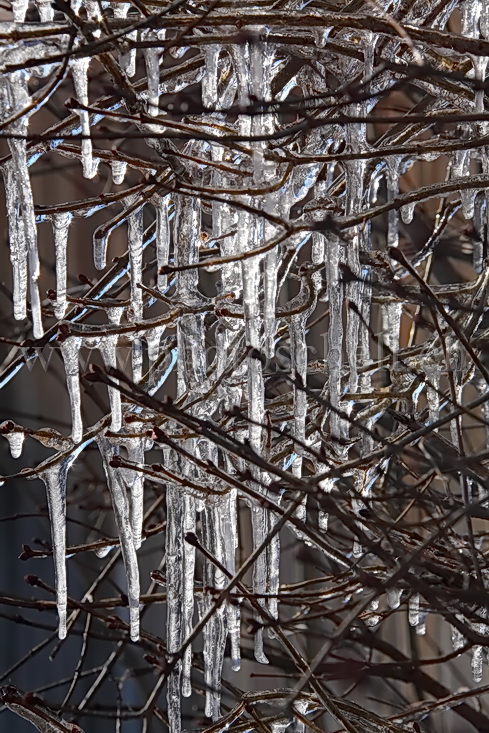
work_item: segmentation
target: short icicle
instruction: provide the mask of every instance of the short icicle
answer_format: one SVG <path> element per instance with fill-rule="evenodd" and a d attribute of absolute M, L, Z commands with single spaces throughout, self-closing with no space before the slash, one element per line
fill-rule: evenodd
<path fill-rule="evenodd" d="M 72 438 L 74 443 L 80 443 L 83 433 L 83 427 L 81 415 L 81 405 L 79 367 L 79 354 L 82 343 L 82 338 L 77 336 L 69 336 L 61 341 L 61 351 L 64 363 L 67 383 L 67 387 L 70 399 L 72 422 Z"/>

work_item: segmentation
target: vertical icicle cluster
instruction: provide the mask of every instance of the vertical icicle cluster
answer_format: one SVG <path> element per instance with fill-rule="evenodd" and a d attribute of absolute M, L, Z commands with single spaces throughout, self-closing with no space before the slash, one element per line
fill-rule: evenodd
<path fill-rule="evenodd" d="M 224 15 L 214 27 L 196 19 L 191 2 L 178 10 L 189 15 L 188 41 L 199 40 L 181 78 L 172 79 L 173 62 L 185 56 L 186 48 L 176 47 L 171 14 L 154 7 L 155 24 L 119 34 L 127 17 L 139 24 L 140 4 L 112 3 L 105 19 L 106 3 L 76 0 L 69 8 L 91 27 L 92 42 L 78 37 L 60 77 L 71 74 L 78 107 L 70 123 L 68 152 L 55 135 L 39 149 L 27 139 L 30 115 L 46 100 L 32 99 L 30 71 L 4 53 L 0 100 L 9 153 L 2 166 L 6 200 L 15 320 L 31 317 L 34 340 L 43 337 L 37 222 L 50 220 L 54 242 L 56 294 L 52 301 L 55 319 L 64 320 L 57 335 L 65 370 L 73 429 L 60 458 L 38 467 L 46 491 L 51 525 L 60 638 L 67 630 L 66 481 L 69 468 L 84 444 L 80 382 L 80 349 L 97 348 L 107 372 L 120 366 L 118 347 L 129 343 L 131 381 L 153 395 L 172 371 L 176 371 L 176 406 L 196 421 L 191 429 L 136 400 L 121 396 L 122 374 L 107 385 L 110 410 L 95 436 L 112 502 L 127 580 L 131 640 L 139 640 L 139 574 L 137 552 L 144 539 L 144 472 L 153 441 L 160 438 L 166 509 L 166 650 L 171 664 L 166 691 L 170 733 L 181 731 L 181 698 L 193 695 L 192 645 L 182 650 L 198 618 L 210 616 L 203 630 L 205 715 L 217 723 L 221 715 L 221 678 L 228 638 L 232 670 L 240 670 L 241 598 L 236 587 L 222 604 L 215 601 L 236 571 L 240 499 L 249 507 L 252 552 L 264 543 L 281 514 L 283 493 L 298 485 L 305 488 L 291 525 L 296 538 L 321 550 L 330 517 L 323 504 L 334 496 L 353 518 L 346 528 L 353 545 L 344 564 L 371 572 L 369 555 L 386 537 L 375 534 L 376 510 L 387 527 L 390 509 L 372 507 L 373 486 L 390 489 L 405 480 L 388 471 L 395 452 L 385 434 L 392 423 L 401 436 L 421 429 L 464 401 L 470 379 L 485 394 L 487 381 L 454 327 L 411 271 L 412 282 L 395 260 L 417 212 L 418 200 L 399 205 L 400 180 L 411 162 L 409 145 L 433 128 L 432 120 L 415 128 L 408 120 L 382 134 L 366 121 L 384 91 L 388 98 L 387 59 L 394 59 L 398 75 L 422 58 L 396 19 L 404 13 L 414 25 L 433 12 L 433 3 L 374 2 L 373 16 L 389 20 L 382 35 L 365 28 L 323 27 L 316 7 L 308 17 L 317 43 L 315 61 L 306 63 L 283 19 L 276 29 L 249 23 L 234 41 L 235 27 L 225 23 L 230 4 L 211 10 Z M 124 186 L 128 160 L 131 192 L 97 192 L 94 206 L 36 212 L 28 165 L 51 148 L 73 157 L 73 140 L 87 187 L 101 165 L 111 169 L 106 185 Z M 108 285 L 103 274 L 86 298 L 69 297 L 67 244 L 73 216 L 89 216 L 113 205 L 120 206 L 94 233 L 94 264 L 97 271 L 107 270 L 107 242 L 111 229 L 127 224 L 127 256 L 113 261 L 120 269 Z M 475 165 L 489 176 L 489 145 L 471 148 L 468 141 L 488 135 L 488 121 L 465 124 L 462 135 L 468 146 L 449 153 L 447 181 L 455 179 L 463 215 L 474 223 L 474 270 L 484 273 L 489 214 L 487 190 L 466 187 Z M 261 623 L 264 615 L 279 619 L 281 544 L 278 532 L 252 564 L 251 577 L 252 612 Z M 121 85 L 109 108 L 89 111 L 91 50 L 107 20 L 115 21 L 117 45 L 107 53 L 108 70 L 118 60 Z M 420 86 L 433 113 L 473 94 L 469 110 L 484 114 L 487 59 L 472 45 L 470 76 L 463 80 L 457 65 L 445 100 L 438 104 L 427 66 Z M 92 130 L 105 116 L 107 124 L 132 124 L 159 160 L 147 159 L 134 148 L 93 153 Z M 480 280 L 476 299 L 442 300 L 470 340 L 485 316 L 488 284 Z M 390 586 L 386 572 L 387 605 L 390 612 L 407 603 L 407 621 L 421 637 L 426 631 L 425 603 L 418 593 Z M 481 0 L 467 0 L 462 9 L 462 34 L 469 40 L 489 39 L 489 9 Z M 401 340 L 402 310 L 415 306 L 428 335 L 425 344 Z M 13 458 L 20 458 L 26 432 L 9 422 L 2 427 Z M 268 665 L 264 628 L 259 622 L 253 636 L 255 661 Z M 458 459 L 465 458 L 461 437 L 462 418 L 456 417 L 447 432 Z M 444 232 L 442 225 L 414 256 L 416 266 L 432 255 Z M 201 425 L 217 427 L 237 445 L 235 452 L 209 439 Z M 379 596 L 367 605 L 364 622 L 374 628 L 383 618 Z M 439 453 L 423 442 L 423 457 L 432 473 L 441 472 Z M 290 473 L 281 483 L 271 469 L 246 458 L 252 452 Z M 484 646 L 473 646 L 473 679 L 481 682 Z M 309 348 L 322 338 L 326 347 L 311 376 Z M 42 24 L 53 21 L 53 9 L 47 0 L 35 0 Z M 12 0 L 14 23 L 24 23 L 28 2 Z M 288 363 L 285 385 L 270 377 L 284 361 Z M 35 75 L 52 80 L 53 60 L 49 58 Z M 382 217 L 369 218 L 377 195 L 384 196 Z M 438 10 L 432 24 L 446 25 L 451 10 Z M 449 391 L 439 363 L 447 356 L 450 362 Z M 452 628 L 454 650 L 463 647 L 464 635 Z M 485 608 L 473 629 L 486 635 Z M 291 722 L 280 717 L 270 729 L 285 730 Z M 183 96 L 200 83 L 201 100 Z M 91 314 L 102 311 L 104 327 L 90 322 Z M 188 537 L 197 536 L 205 551 L 202 557 Z M 451 68 L 445 47 L 436 62 Z M 396 506 L 395 532 L 405 532 Z M 290 36 L 290 46 L 280 43 L 280 32 Z M 415 471 L 406 460 L 398 473 Z M 295 731 L 305 730 L 304 721 L 296 720 Z M 270 628 L 272 642 L 284 641 Z M 220 44 L 216 28 L 229 38 Z M 440 204 L 435 229 L 444 216 Z M 157 28 L 162 18 L 171 30 Z M 487 400 L 481 412 L 489 421 Z M 348 53 L 336 55 L 343 42 Z M 282 133 L 291 124 L 290 138 Z"/>

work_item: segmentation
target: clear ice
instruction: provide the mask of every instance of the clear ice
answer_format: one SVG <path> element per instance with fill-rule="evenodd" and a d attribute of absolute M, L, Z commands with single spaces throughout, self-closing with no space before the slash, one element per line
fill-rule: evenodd
<path fill-rule="evenodd" d="M 377 538 L 370 523 L 377 486 L 388 486 L 390 453 L 375 461 L 376 431 L 386 429 L 382 420 L 398 421 L 400 435 L 410 420 L 418 431 L 440 419 L 452 399 L 461 404 L 470 381 L 483 396 L 488 382 L 475 360 L 464 366 L 465 352 L 414 276 L 411 283 L 397 260 L 433 191 L 406 198 L 405 178 L 413 161 L 437 159 L 439 153 L 398 153 L 430 128 L 411 126 L 374 137 L 368 117 L 391 84 L 378 63 L 419 64 L 427 51 L 415 30 L 426 17 L 442 37 L 452 9 L 461 8 L 462 35 L 474 42 L 489 38 L 489 11 L 481 0 L 441 3 L 371 2 L 372 24 L 383 22 L 384 33 L 377 35 L 352 7 L 356 30 L 324 23 L 314 3 L 309 11 L 315 62 L 304 64 L 284 14 L 304 11 L 304 3 L 283 4 L 282 25 L 262 21 L 262 3 L 237 36 L 229 2 L 211 12 L 223 15 L 218 25 L 189 27 L 185 48 L 174 45 L 173 29 L 143 26 L 122 34 L 111 52 L 103 51 L 106 69 L 120 69 L 109 110 L 94 96 L 99 69 L 80 30 L 64 68 L 56 61 L 69 46 L 69 34 L 47 33 L 56 16 L 48 0 L 11 0 L 15 27 L 27 29 L 26 13 L 38 12 L 47 39 L 21 40 L 15 50 L 1 40 L 0 123 L 8 136 L 2 166 L 12 280 L 13 315 L 36 341 L 44 336 L 43 320 L 55 317 L 71 414 L 71 438 L 44 429 L 37 439 L 56 454 L 37 468 L 45 486 L 50 518 L 60 639 L 67 635 L 66 500 L 68 470 L 88 442 L 97 442 L 111 499 L 127 582 L 130 639 L 139 640 L 140 584 L 137 552 L 144 542 L 145 475 L 150 451 L 159 451 L 165 488 L 166 650 L 170 661 L 186 646 L 168 675 L 166 694 L 170 732 L 181 733 L 181 699 L 194 693 L 193 645 L 185 642 L 203 618 L 205 715 L 217 724 L 221 716 L 221 678 L 228 640 L 232 671 L 241 666 L 242 600 L 235 588 L 212 613 L 215 601 L 238 569 L 242 508 L 249 510 L 252 552 L 265 542 L 286 509 L 290 486 L 303 488 L 289 522 L 295 540 L 335 560 L 328 547 L 337 520 L 333 502 L 347 503 L 352 511 L 351 537 L 339 564 L 362 567 Z M 461 295 L 460 320 L 469 342 L 481 323 L 487 298 L 485 247 L 489 217 L 488 186 L 471 177 L 489 175 L 489 146 L 473 148 L 449 150 L 445 184 L 474 231 L 468 228 L 479 310 L 465 315 L 465 290 Z M 97 349 L 106 371 L 119 367 L 138 389 L 162 399 L 166 380 L 175 376 L 175 403 L 193 426 L 157 414 L 146 403 L 120 395 L 127 383 L 114 377 L 106 386 L 110 412 L 94 428 L 83 424 L 84 397 L 80 390 L 81 364 L 89 349 Z M 279 637 L 272 624 L 281 617 L 282 534 L 277 531 L 251 568 L 253 658 L 264 666 Z M 55 150 L 78 165 L 96 202 L 44 214 L 33 192 L 31 168 L 43 154 Z M 488 56 L 469 52 L 463 86 L 456 74 L 439 99 L 428 74 L 419 88 L 430 96 L 429 111 L 434 114 L 460 103 L 464 112 L 483 112 Z M 28 141 L 32 116 L 49 101 L 59 71 L 71 81 L 74 93 L 65 140 Z M 84 301 L 68 275 L 77 250 L 75 218 L 95 215 L 107 217 L 93 231 L 93 263 L 100 278 Z M 140 3 L 71 2 L 73 16 L 89 20 L 96 42 L 107 17 L 120 26 L 140 19 Z M 419 637 L 426 633 L 425 600 L 385 579 L 386 615 L 405 618 Z M 55 253 L 53 309 L 40 298 L 39 281 L 48 252 L 39 251 L 42 222 L 50 222 Z M 118 122 L 137 130 L 143 172 L 129 143 L 100 144 L 100 159 L 94 156 L 95 132 Z M 443 209 L 435 215 L 437 232 L 411 257 L 421 277 L 428 278 L 443 233 Z M 427 349 L 402 334 L 415 308 L 419 323 L 425 311 L 434 323 Z M 12 458 L 20 459 L 26 432 L 18 425 L 3 430 Z M 488 121 L 467 122 L 459 136 L 463 141 L 488 136 Z M 310 130 L 285 119 L 277 103 L 289 103 L 291 120 L 310 105 Z M 361 617 L 372 629 L 382 622 L 380 598 L 372 600 Z M 429 56 L 440 68 L 455 68 L 461 52 L 444 49 L 442 54 Z M 484 646 L 472 646 L 473 681 L 482 681 Z M 127 252 L 107 261 L 108 238 L 114 230 Z M 450 314 L 455 313 L 449 287 L 437 282 L 435 292 Z M 426 442 L 421 445 L 431 470 L 439 471 L 440 454 Z M 447 357 L 454 364 L 449 398 L 440 365 Z M 459 425 L 454 418 L 445 432 L 460 454 Z M 317 318 L 322 322 L 320 355 L 310 339 Z M 403 12 L 417 42 L 396 32 Z M 335 87 L 318 97 L 318 85 L 327 86 L 334 58 Z M 269 724 L 272 731 L 289 729 L 290 720 L 280 716 Z M 453 649 L 458 652 L 467 640 L 451 626 Z M 361 118 L 361 122 L 336 124 L 336 113 Z M 224 426 L 217 442 L 209 438 L 209 430 Z M 185 539 L 196 535 L 205 554 Z M 486 635 L 487 625 L 479 622 L 474 630 Z M 338 90 L 347 95 L 336 111 Z M 354 463 L 340 478 L 338 466 Z M 488 401 L 480 410 L 489 424 Z M 236 39 L 222 43 L 216 31 Z M 343 41 L 349 53 L 334 55 Z M 297 718 L 293 730 L 304 731 L 304 723 Z M 186 58 L 194 38 L 197 53 Z M 369 216 L 377 205 L 383 218 Z M 39 67 L 26 63 L 36 54 Z M 100 559 L 112 548 L 97 549 Z"/>

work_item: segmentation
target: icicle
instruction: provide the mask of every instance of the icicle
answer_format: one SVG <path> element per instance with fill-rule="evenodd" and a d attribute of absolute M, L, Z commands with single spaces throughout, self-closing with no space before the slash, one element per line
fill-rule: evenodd
<path fill-rule="evenodd" d="M 329 513 L 321 510 L 318 513 L 318 526 L 320 530 L 320 531 L 325 532 L 328 530 L 329 520 Z"/>
<path fill-rule="evenodd" d="M 401 218 L 404 224 L 410 224 L 413 219 L 416 202 L 412 202 L 401 207 L 400 214 L 401 212 Z"/>
<path fill-rule="evenodd" d="M 83 0 L 83 4 L 85 8 L 87 15 L 88 19 L 99 23 L 102 17 L 101 10 L 101 3 L 97 0 Z M 95 37 L 99 37 L 100 31 L 95 30 L 94 33 Z"/>
<path fill-rule="evenodd" d="M 144 476 L 141 472 L 130 469 L 126 469 L 124 472 L 130 492 L 131 500 L 131 525 L 134 543 L 137 550 L 142 544 L 142 532 L 144 501 Z M 145 437 L 131 437 L 124 441 L 127 451 L 129 460 L 139 465 L 144 463 Z M 143 423 L 139 422 L 132 422 L 130 427 L 132 432 L 140 434 L 143 430 Z"/>
<path fill-rule="evenodd" d="M 268 572 L 268 587 L 269 597 L 267 603 L 269 613 L 273 618 L 278 619 L 278 596 L 280 588 L 280 535 L 276 534 L 271 540 L 268 551 L 268 561 L 269 565 Z M 271 626 L 268 631 L 269 638 L 275 638 L 276 636 L 274 629 Z M 304 500 L 304 510 L 306 506 L 306 502 Z"/>
<path fill-rule="evenodd" d="M 396 355 L 399 350 L 399 341 L 403 304 L 399 302 L 395 301 L 383 306 L 382 310 L 383 322 L 384 323 L 383 334 L 384 341 L 391 352 Z M 401 158 L 393 156 L 387 159 L 387 199 L 389 203 L 393 201 L 398 194 L 399 188 L 399 181 L 401 165 Z M 387 248 L 397 247 L 399 242 L 399 232 L 397 211 L 394 207 L 388 213 Z"/>
<path fill-rule="evenodd" d="M 179 396 L 189 390 L 201 388 L 206 378 L 203 318 L 191 313 L 180 318 L 177 324 L 177 341 L 179 356 L 177 363 L 177 387 Z M 175 568 L 175 582 L 181 590 L 175 599 L 175 608 L 171 610 L 175 618 L 167 616 L 167 638 L 170 638 L 172 628 L 178 628 L 183 640 L 191 633 L 194 610 L 194 583 L 195 549 L 190 543 L 184 543 L 178 555 L 178 564 Z M 174 222 L 175 257 L 178 265 L 190 264 L 199 260 L 201 210 L 199 201 L 186 196 L 176 196 L 175 201 L 176 216 Z M 172 511 L 171 525 L 167 531 L 167 543 L 171 532 L 175 532 L 176 544 L 183 525 L 184 532 L 196 533 L 196 499 L 177 487 L 170 503 L 167 494 L 168 522 Z M 158 265 L 167 263 L 169 243 L 168 210 L 169 198 L 158 198 L 155 202 L 157 217 L 157 249 Z M 201 302 L 198 289 L 198 274 L 193 270 L 178 272 L 177 282 L 178 299 L 190 305 Z M 192 651 L 190 645 L 185 652 L 182 664 L 182 693 L 186 696 L 191 694 Z M 168 687 L 168 705 L 179 692 L 179 668 L 174 673 L 174 680 Z M 199 455 L 195 440 L 191 439 L 185 443 L 186 451 Z M 190 479 L 195 478 L 194 468 L 185 461 L 183 471 Z M 173 702 L 175 722 L 180 712 L 176 698 Z M 167 285 L 159 279 L 158 287 L 164 291 Z M 205 659 L 205 671 L 210 662 Z"/>
<path fill-rule="evenodd" d="M 99 161 L 93 158 L 92 143 L 90 137 L 90 116 L 88 111 L 84 110 L 78 110 L 78 114 L 80 119 L 83 138 L 81 143 L 82 155 L 83 174 L 85 178 L 91 179 L 96 175 Z M 90 62 L 90 57 L 84 57 L 82 58 L 75 58 L 72 62 L 72 70 L 75 93 L 78 101 L 84 106 L 88 106 L 89 101 L 88 96 L 88 70 Z"/>
<path fill-rule="evenodd" d="M 111 5 L 113 9 L 114 18 L 121 19 L 125 19 L 131 7 L 131 3 L 127 2 L 112 2 Z"/>
<path fill-rule="evenodd" d="M 387 601 L 390 608 L 394 610 L 399 608 L 401 600 L 402 589 L 394 588 L 388 588 L 386 592 L 387 597 Z"/>
<path fill-rule="evenodd" d="M 8 433 L 4 433 L 4 436 L 7 440 L 9 444 L 10 452 L 12 458 L 16 459 L 21 456 L 25 436 L 24 432 L 20 431 L 15 431 Z"/>
<path fill-rule="evenodd" d="M 410 626 L 418 626 L 419 622 L 420 612 L 420 596 L 416 593 L 411 596 L 408 603 L 408 618 Z"/>
<path fill-rule="evenodd" d="M 160 274 L 160 268 L 169 264 L 168 262 L 170 243 L 169 212 L 169 196 L 157 197 L 155 203 L 157 227 L 156 232 L 157 268 L 158 268 L 157 285 L 160 292 L 164 293 L 167 288 L 167 275 Z"/>
<path fill-rule="evenodd" d="M 485 647 L 481 645 L 474 645 L 472 649 L 472 673 L 474 682 L 479 683 L 482 681 L 483 675 L 483 664 L 485 651 Z M 485 623 L 476 623 L 474 626 L 474 630 L 481 635 L 487 635 L 488 631 L 488 625 Z M 478 610 L 479 615 L 485 618 L 487 617 L 487 609 L 481 606 Z M 487 573 L 485 573 L 486 577 L 487 582 Z"/>
<path fill-rule="evenodd" d="M 225 566 L 230 573 L 234 575 L 236 568 L 235 555 L 239 545 L 238 530 L 238 520 L 237 489 L 231 489 L 223 501 L 221 519 L 221 523 L 224 547 Z M 231 602 L 226 603 L 227 611 L 227 621 L 230 644 L 231 667 L 233 671 L 239 671 L 241 666 L 240 655 L 240 626 L 241 616 L 239 602 Z M 271 578 L 270 593 L 278 592 L 278 572 L 276 590 L 274 578 Z M 226 457 L 226 465 L 228 473 L 233 470 L 231 461 Z M 270 614 L 275 615 L 274 609 L 269 607 Z"/>
<path fill-rule="evenodd" d="M 103 358 L 104 364 L 106 369 L 113 368 L 117 368 L 117 354 L 118 334 L 113 335 L 107 335 L 102 338 L 98 346 Z M 108 386 L 108 390 L 111 410 L 111 431 L 117 432 L 121 429 L 122 423 L 121 394 L 117 388 Z M 107 310 L 109 319 L 112 323 L 117 324 L 120 322 L 122 315 L 122 308 L 112 308 Z M 117 385 L 119 380 L 114 380 Z"/>
<path fill-rule="evenodd" d="M 277 272 L 278 260 L 277 249 L 275 248 L 265 256 L 264 265 L 264 311 L 263 316 L 265 340 L 265 355 L 269 358 L 273 358 L 275 353 L 276 314 L 277 280 Z"/>
<path fill-rule="evenodd" d="M 6 197 L 7 213 L 9 225 L 9 239 L 10 257 L 13 273 L 13 311 L 15 320 L 23 320 L 27 315 L 26 303 L 28 278 L 27 265 L 27 245 L 23 227 L 19 225 L 20 211 L 20 203 L 17 190 L 16 177 L 12 164 L 8 163 L 3 167 L 4 185 Z"/>
<path fill-rule="evenodd" d="M 137 641 L 139 637 L 139 597 L 140 593 L 138 564 L 134 541 L 132 533 L 126 490 L 120 479 L 118 469 L 111 467 L 110 462 L 115 454 L 114 449 L 106 438 L 102 435 L 96 439 L 101 453 L 108 486 L 111 496 L 126 574 L 128 591 L 130 624 L 130 636 L 132 641 Z"/>
<path fill-rule="evenodd" d="M 422 612 L 424 613 L 420 613 L 418 623 L 416 627 L 416 634 L 420 636 L 424 636 L 426 633 L 426 626 L 427 612 Z"/>
<path fill-rule="evenodd" d="M 475 683 L 480 683 L 483 678 L 483 663 L 484 647 L 479 645 L 475 645 L 472 650 L 472 660 L 471 664 L 472 672 L 473 679 Z"/>
<path fill-rule="evenodd" d="M 292 316 L 290 324 L 291 356 L 291 367 L 295 376 L 299 382 L 298 386 L 294 387 L 294 435 L 296 439 L 304 444 L 306 438 L 307 395 L 304 390 L 307 386 L 307 355 L 305 325 L 305 320 L 302 314 L 299 316 Z M 292 464 L 292 470 L 295 476 L 301 476 L 303 448 L 296 443 L 295 448 L 300 457 Z"/>
<path fill-rule="evenodd" d="M 346 292 L 347 302 L 352 305 L 346 310 L 346 332 L 345 337 L 346 354 L 349 370 L 349 390 L 352 394 L 357 391 L 358 383 L 358 364 L 360 328 L 364 328 L 359 317 L 363 310 L 365 285 L 362 280 L 362 272 L 360 264 L 360 251 L 366 249 L 364 242 L 364 227 L 358 226 L 352 230 L 350 243 L 346 250 L 346 263 L 353 276 L 346 281 Z M 348 162 L 344 165 L 347 193 L 345 207 L 345 216 L 358 215 L 363 208 L 364 194 L 365 161 L 360 159 Z M 345 143 L 349 152 L 353 153 L 364 150 L 367 144 L 366 135 L 366 128 L 364 124 L 347 126 Z M 354 104 L 351 111 L 352 115 L 363 115 L 365 111 L 362 104 Z M 352 410 L 350 404 L 346 411 Z M 348 431 L 348 424 L 344 427 Z"/>
<path fill-rule="evenodd" d="M 181 610 L 183 582 L 183 555 L 182 557 L 184 543 L 182 530 L 183 526 L 183 505 L 180 494 L 180 488 L 169 483 L 166 495 L 167 511 L 166 546 L 167 590 L 167 651 L 170 656 L 178 651 L 182 642 L 182 617 Z M 181 672 L 181 661 L 178 662 L 168 676 L 167 689 L 167 711 L 169 723 L 169 729 L 171 733 L 179 733 L 181 728 L 180 686 Z"/>
<path fill-rule="evenodd" d="M 131 287 L 131 310 L 129 314 L 129 320 L 132 322 L 138 322 L 142 320 L 143 316 L 143 291 L 139 286 L 142 282 L 143 242 L 143 209 L 142 207 L 128 217 L 128 236 L 130 265 Z M 142 377 L 143 359 L 143 347 L 141 338 L 135 335 L 132 345 L 132 359 L 133 379 L 136 383 L 140 381 Z M 132 204 L 132 199 L 127 203 Z"/>
<path fill-rule="evenodd" d="M 151 364 L 155 362 L 158 358 L 160 353 L 160 343 L 162 335 L 165 329 L 165 325 L 161 326 L 158 326 L 152 329 L 148 329 L 145 336 L 147 344 L 148 350 L 148 359 Z"/>
<path fill-rule="evenodd" d="M 118 160 L 112 160 L 110 164 L 111 166 L 111 170 L 112 180 L 115 185 L 119 185 L 123 184 L 126 173 L 127 167 L 126 161 Z"/>
<path fill-rule="evenodd" d="M 53 306 L 56 318 L 61 319 L 65 316 L 67 301 L 66 302 L 67 255 L 68 232 L 72 216 L 70 213 L 60 213 L 53 215 L 51 219 L 52 223 L 55 249 L 56 281 L 56 300 Z"/>
<path fill-rule="evenodd" d="M 440 401 L 440 369 L 436 363 L 424 364 L 424 369 L 428 383 L 427 388 L 427 398 L 429 414 L 429 423 L 433 422 L 439 419 Z"/>
<path fill-rule="evenodd" d="M 64 459 L 40 472 L 39 476 L 45 484 L 50 520 L 52 540 L 56 591 L 56 602 L 59 620 L 58 633 L 60 639 L 64 639 L 66 635 L 67 595 L 66 560 L 66 481 L 69 468 L 73 459 L 71 456 L 69 459 Z"/>
<path fill-rule="evenodd" d="M 79 353 L 82 343 L 81 337 L 69 336 L 61 342 L 61 350 L 64 363 L 67 383 L 67 387 L 70 399 L 72 422 L 72 439 L 74 443 L 79 443 L 83 435 L 83 428 L 81 414 L 81 405 L 79 375 Z"/>
<path fill-rule="evenodd" d="M 159 67 L 160 61 L 160 49 L 157 47 L 144 48 L 143 53 L 145 61 L 146 69 L 148 92 L 148 111 L 150 116 L 157 116 L 159 113 L 159 85 L 160 71 Z M 153 41 L 164 40 L 165 31 L 156 32 L 153 30 L 142 31 L 141 38 L 142 41 Z"/>
<path fill-rule="evenodd" d="M 364 553 L 363 546 L 356 540 L 354 540 L 352 548 L 352 554 L 354 558 L 360 558 L 362 557 Z"/>
<path fill-rule="evenodd" d="M 52 4 L 50 0 L 37 0 L 36 4 L 38 8 L 41 22 L 44 23 L 53 22 L 54 13 Z"/>
<path fill-rule="evenodd" d="M 212 110 L 217 108 L 218 104 L 218 65 L 220 50 L 218 45 L 211 44 L 204 47 L 205 66 L 206 72 L 202 84 L 202 102 L 205 107 Z"/>
<path fill-rule="evenodd" d="M 204 631 L 204 659 L 206 660 L 204 672 L 204 677 L 206 693 L 205 715 L 215 721 L 220 718 L 220 703 L 221 675 L 224 656 L 227 630 L 226 625 L 226 607 L 222 604 L 215 611 Z M 220 518 L 221 510 L 219 505 L 209 507 L 205 506 L 203 517 L 204 541 L 213 556 L 222 563 L 224 559 L 222 535 Z M 207 585 L 219 591 L 225 587 L 225 577 L 221 570 L 209 563 L 207 567 Z M 211 595 L 207 600 L 207 607 L 214 601 Z"/>
<path fill-rule="evenodd" d="M 371 603 L 368 610 L 369 614 L 365 619 L 366 626 L 372 627 L 376 626 L 382 621 L 382 617 L 376 613 L 374 613 L 378 610 L 380 603 L 380 599 L 376 597 Z"/>
<path fill-rule="evenodd" d="M 10 181 L 15 187 L 15 193 L 7 194 L 7 204 L 9 208 L 9 222 L 10 238 L 14 243 L 14 247 L 19 258 L 20 267 L 14 267 L 14 279 L 20 278 L 17 284 L 18 304 L 23 313 L 23 305 L 19 302 L 23 289 L 25 266 L 22 260 L 24 251 L 27 250 L 29 273 L 29 292 L 31 304 L 31 316 L 33 327 L 33 334 L 35 339 L 43 337 L 43 331 L 38 283 L 40 269 L 37 240 L 37 232 L 32 191 L 27 162 L 27 144 L 25 139 L 10 138 L 8 142 L 12 158 L 12 177 Z M 27 84 L 24 77 L 18 77 L 8 83 L 8 95 L 12 113 L 26 107 L 30 101 L 27 89 Z M 12 127 L 12 132 L 22 135 L 27 135 L 27 117 L 21 117 Z M 14 235 L 13 229 L 18 230 Z"/>
<path fill-rule="evenodd" d="M 451 177 L 455 179 L 462 178 L 468 179 L 470 175 L 470 150 L 465 150 L 456 151 L 453 155 L 451 173 Z M 462 205 L 463 214 L 466 219 L 471 219 L 474 215 L 474 207 L 475 197 L 477 193 L 477 189 L 460 189 L 460 198 Z"/>
<path fill-rule="evenodd" d="M 452 646 L 453 650 L 457 651 L 464 647 L 465 643 L 465 638 L 461 632 L 454 626 L 450 625 Z M 456 618 L 462 623 L 466 622 L 465 621 L 463 616 L 457 613 Z"/>
<path fill-rule="evenodd" d="M 243 273 L 243 297 L 245 320 L 246 339 L 249 346 L 256 348 L 260 348 L 260 341 L 259 334 L 261 323 L 259 308 L 259 258 L 253 257 L 242 261 Z M 264 390 L 261 361 L 257 359 L 250 359 L 248 365 L 248 411 L 250 419 L 249 436 L 250 444 L 257 452 L 261 453 L 262 429 L 259 425 L 263 423 L 264 403 Z M 258 546 L 264 539 L 268 531 L 268 512 L 262 507 L 253 505 L 251 510 L 254 547 Z M 267 566 L 266 553 L 262 553 L 257 559 L 253 567 L 253 592 L 260 595 L 266 594 Z M 263 629 L 259 628 L 255 635 L 255 659 L 261 663 L 268 663 L 263 648 Z M 252 223 L 247 221 L 242 231 L 248 235 L 247 227 L 253 227 Z M 247 212 L 240 212 L 241 216 Z"/>
<path fill-rule="evenodd" d="M 25 17 L 29 4 L 29 0 L 12 0 L 12 9 L 14 18 L 14 22 L 19 23 L 24 23 Z"/>
<path fill-rule="evenodd" d="M 183 563 L 182 623 L 184 640 L 191 633 L 192 629 L 194 610 L 194 590 L 195 582 L 194 578 L 195 568 L 195 547 L 185 541 L 183 549 L 184 554 Z M 195 500 L 192 496 L 185 494 L 183 499 L 184 529 L 184 536 L 188 533 L 195 533 L 196 527 L 195 515 L 196 509 L 195 504 Z M 192 663 L 192 647 L 190 644 L 186 650 L 182 662 L 182 693 L 185 697 L 189 697 L 192 693 L 191 677 Z"/>
<path fill-rule="evenodd" d="M 124 70 L 128 77 L 134 76 L 136 72 L 136 50 L 134 43 L 137 39 L 138 35 L 138 31 L 132 31 L 126 34 L 127 44 L 127 52 L 121 54 L 119 58 L 119 62 L 122 69 Z"/>
<path fill-rule="evenodd" d="M 336 411 L 339 407 L 341 391 L 342 356 L 343 328 L 343 289 L 339 278 L 340 272 L 340 244 L 337 236 L 332 236 L 328 243 L 326 253 L 327 283 L 330 321 L 328 335 L 328 358 L 329 378 L 328 382 L 329 390 L 329 399 L 332 409 L 330 415 L 330 431 L 334 441 L 341 438 L 341 425 L 339 417 Z"/>

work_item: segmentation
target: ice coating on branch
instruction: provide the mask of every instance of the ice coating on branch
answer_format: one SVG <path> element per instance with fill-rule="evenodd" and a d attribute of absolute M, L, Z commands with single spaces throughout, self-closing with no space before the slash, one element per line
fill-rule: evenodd
<path fill-rule="evenodd" d="M 41 733 L 83 733 L 83 731 L 78 725 L 68 722 L 63 719 L 42 701 L 38 696 L 31 693 L 24 693 L 10 684 L 0 688 L 0 701 L 10 710 L 14 713 L 30 723 Z"/>
<path fill-rule="evenodd" d="M 79 354 L 82 343 L 82 338 L 77 336 L 69 336 L 61 341 L 61 352 L 65 368 L 67 388 L 70 400 L 72 425 L 72 438 L 74 443 L 79 443 L 83 435 L 83 429 L 81 413 L 81 403 L 79 373 Z"/>

